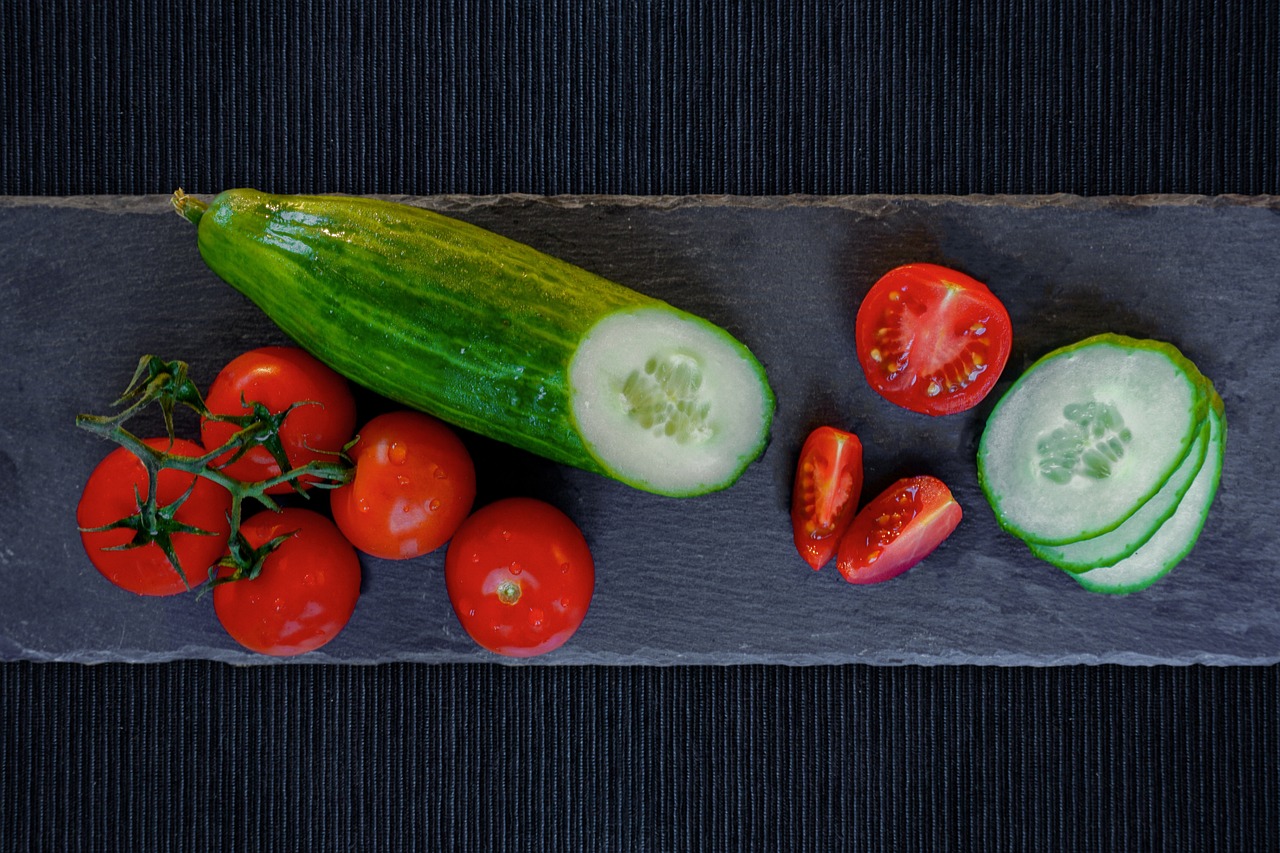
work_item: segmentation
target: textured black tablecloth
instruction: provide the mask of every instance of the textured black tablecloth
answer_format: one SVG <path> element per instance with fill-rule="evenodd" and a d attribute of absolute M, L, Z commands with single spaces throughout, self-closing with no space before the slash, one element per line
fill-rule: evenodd
<path fill-rule="evenodd" d="M 1280 6 L 1267 2 L 1134 3 L 1032 0 L 756 3 L 603 2 L 539 3 L 97 2 L 18 0 L 0 5 L 0 192 L 14 196 L 208 191 L 244 184 L 275 190 L 380 193 L 862 194 L 867 193 L 1280 193 Z M 1280 848 L 1280 685 L 1275 668 L 511 668 L 498 665 L 233 668 L 209 663 L 87 667 L 53 663 L 0 666 L 0 850 L 698 850 L 1264 850 Z M 14 388 L 0 388 L 0 406 L 21 406 Z"/>

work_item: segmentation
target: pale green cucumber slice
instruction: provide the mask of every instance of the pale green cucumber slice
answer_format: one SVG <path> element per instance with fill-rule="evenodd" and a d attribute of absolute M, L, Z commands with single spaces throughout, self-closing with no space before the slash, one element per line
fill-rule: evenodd
<path fill-rule="evenodd" d="M 1014 384 L 992 410 L 978 450 L 978 479 L 1000 525 L 1020 538 L 1045 545 L 1060 545 L 1094 537 L 1118 527 L 1157 493 L 1190 453 L 1207 412 L 1208 398 L 1197 369 L 1171 344 L 1105 333 L 1055 351 L 1036 362 Z"/>
<path fill-rule="evenodd" d="M 1066 571 L 1080 572 L 1111 565 L 1126 558 L 1142 547 L 1175 512 L 1187 491 L 1195 480 L 1205 460 L 1210 438 L 1211 418 L 1206 418 L 1197 440 L 1181 465 L 1158 492 L 1137 511 L 1115 529 L 1092 538 L 1062 545 L 1044 545 L 1034 542 L 1028 543 L 1033 554 Z"/>
<path fill-rule="evenodd" d="M 733 481 L 760 453 L 768 435 L 774 403 L 762 367 L 743 345 L 722 329 L 692 316 L 659 308 L 646 307 L 610 313 L 588 330 L 569 364 L 570 413 L 588 450 L 612 477 L 645 490 L 678 497 L 699 494 Z"/>
<path fill-rule="evenodd" d="M 1092 592 L 1110 594 L 1127 594 L 1148 587 L 1164 576 L 1188 555 L 1198 539 L 1219 486 L 1225 449 L 1226 431 L 1225 416 L 1216 407 L 1211 416 L 1211 431 L 1205 463 L 1174 513 L 1145 544 L 1130 556 L 1113 565 L 1070 575 L 1084 588 Z"/>

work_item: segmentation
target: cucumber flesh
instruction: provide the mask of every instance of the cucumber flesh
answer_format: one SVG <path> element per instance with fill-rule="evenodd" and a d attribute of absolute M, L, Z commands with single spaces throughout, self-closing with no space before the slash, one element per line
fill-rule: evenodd
<path fill-rule="evenodd" d="M 981 439 L 978 456 L 978 479 L 1002 527 L 1026 541 L 1047 545 L 1061 545 L 1095 537 L 1118 527 L 1158 493 L 1191 452 L 1208 410 L 1208 395 L 1195 367 L 1170 344 L 1107 334 L 1096 336 L 1046 355 L 1025 372 L 995 406 Z"/>
<path fill-rule="evenodd" d="M 692 315 L 663 308 L 643 307 L 608 314 L 593 326 L 579 344 L 568 367 L 572 418 L 587 448 L 611 477 L 645 490 L 675 496 L 698 494 L 733 481 L 758 454 L 768 434 L 774 400 L 759 364 L 741 344 L 722 329 Z"/>
<path fill-rule="evenodd" d="M 1037 543 L 1028 543 L 1031 551 L 1037 556 L 1066 571 L 1080 572 L 1111 565 L 1131 555 L 1146 543 L 1175 512 L 1187 491 L 1195 481 L 1203 465 L 1210 442 L 1211 418 L 1206 419 L 1196 443 L 1179 468 L 1166 482 L 1159 492 L 1115 529 L 1092 538 L 1062 545 L 1044 545 Z"/>
<path fill-rule="evenodd" d="M 1225 445 L 1226 422 L 1224 416 L 1216 409 L 1211 413 L 1209 445 L 1204 464 L 1174 513 L 1145 544 L 1130 556 L 1113 565 L 1071 575 L 1083 588 L 1092 592 L 1108 594 L 1126 594 L 1146 588 L 1164 576 L 1190 553 L 1202 530 L 1220 482 Z"/>

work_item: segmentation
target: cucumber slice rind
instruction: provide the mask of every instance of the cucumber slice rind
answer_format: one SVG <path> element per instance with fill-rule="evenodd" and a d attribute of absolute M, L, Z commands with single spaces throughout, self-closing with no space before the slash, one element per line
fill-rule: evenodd
<path fill-rule="evenodd" d="M 1105 333 L 1051 352 L 1032 365 L 1001 398 L 990 416 L 979 445 L 977 478 L 1002 527 L 1022 539 L 1044 545 L 1062 545 L 1096 537 L 1118 527 L 1157 493 L 1190 453 L 1208 411 L 1209 397 L 1198 371 L 1172 344 Z M 1084 435 L 1085 449 L 1075 457 L 1054 455 L 1061 432 L 1069 440 L 1073 429 Z M 1097 452 L 1092 440 L 1108 443 Z M 1113 462 L 1118 470 L 1108 474 L 1106 466 Z M 1090 467 L 1096 457 L 1101 470 Z"/>

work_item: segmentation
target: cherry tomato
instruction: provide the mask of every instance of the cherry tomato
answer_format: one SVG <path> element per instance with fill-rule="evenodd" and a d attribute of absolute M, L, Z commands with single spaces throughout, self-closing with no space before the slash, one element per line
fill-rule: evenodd
<path fill-rule="evenodd" d="M 859 511 L 841 540 L 837 558 L 838 569 L 848 582 L 858 584 L 875 583 L 891 579 L 913 567 L 936 549 L 956 528 L 962 517 L 961 508 L 945 485 L 933 476 L 918 476 L 898 481 Z"/>
<path fill-rule="evenodd" d="M 470 512 L 476 493 L 475 469 L 469 453 L 457 434 L 436 418 L 418 412 L 396 411 L 375 417 L 360 430 L 357 442 L 347 451 L 355 466 L 353 481 L 331 492 L 331 510 L 338 527 L 358 549 L 374 556 L 390 559 L 412 558 L 433 551 L 448 541 Z"/>
<path fill-rule="evenodd" d="M 354 434 L 356 414 L 354 398 L 347 380 L 299 348 L 270 346 L 252 350 L 237 357 L 227 364 L 215 379 L 205 399 L 206 407 L 215 414 L 239 416 L 252 413 L 252 403 L 261 403 L 273 414 L 279 414 L 294 404 L 306 401 L 287 415 L 280 429 L 280 437 L 290 466 L 295 468 L 320 459 L 330 459 L 348 443 Z M 255 446 L 241 458 L 225 466 L 224 473 L 243 482 L 258 482 L 280 475 L 280 466 L 265 447 Z M 202 440 L 206 449 L 211 451 L 225 444 L 239 428 L 232 424 L 204 419 L 201 425 Z M 282 483 L 267 489 L 270 494 L 281 494 L 292 490 L 292 484 Z M 307 477 L 299 485 L 308 486 Z"/>
<path fill-rule="evenodd" d="M 247 649 L 267 655 L 290 656 L 317 649 L 332 640 L 346 626 L 354 610 L 360 592 L 361 570 L 357 553 L 328 518 L 310 509 L 286 508 L 280 511 L 263 510 L 242 523 L 240 530 L 251 546 L 258 547 L 284 534 L 290 536 L 268 556 L 258 577 L 221 583 L 213 589 L 213 603 L 217 617 L 230 636 Z"/>
<path fill-rule="evenodd" d="M 978 404 L 992 389 L 1008 361 L 1012 338 L 1012 322 L 1002 302 L 983 284 L 962 273 L 932 264 L 910 264 L 890 271 L 872 286 L 858 310 L 855 332 L 857 355 L 870 387 L 894 404 L 927 415 L 945 415 L 967 410 Z"/>
<path fill-rule="evenodd" d="M 481 508 L 463 523 L 448 546 L 445 564 L 446 589 L 455 612 L 464 629 L 480 646 L 504 656 L 529 657 L 549 652 L 563 645 L 583 622 L 593 594 L 595 574 L 592 555 L 580 530 L 564 513 L 548 504 L 529 498 L 507 498 Z"/>
<path fill-rule="evenodd" d="M 174 514 L 175 520 L 211 534 L 175 533 L 172 538 L 174 551 L 186 577 L 185 581 L 155 542 L 132 548 L 111 551 L 134 540 L 134 531 L 119 528 L 105 531 L 84 530 L 103 526 L 137 513 L 148 494 L 148 477 L 143 463 L 129 450 L 121 446 L 107 455 L 89 475 L 77 508 L 77 523 L 82 529 L 81 540 L 93 565 L 111 582 L 124 589 L 142 595 L 163 596 L 184 592 L 208 579 L 208 570 L 224 553 L 229 533 L 230 493 L 218 484 L 182 471 L 163 468 L 158 475 L 157 501 L 161 507 L 171 505 L 191 489 L 190 493 Z M 192 441 L 155 438 L 144 441 L 148 446 L 178 455 L 201 456 L 205 450 Z"/>
<path fill-rule="evenodd" d="M 836 553 L 840 538 L 851 521 L 860 498 L 863 480 L 863 447 L 856 435 L 828 426 L 822 426 L 811 432 L 802 448 L 794 484 L 791 513 L 794 542 L 801 557 L 815 570 L 822 568 Z"/>

